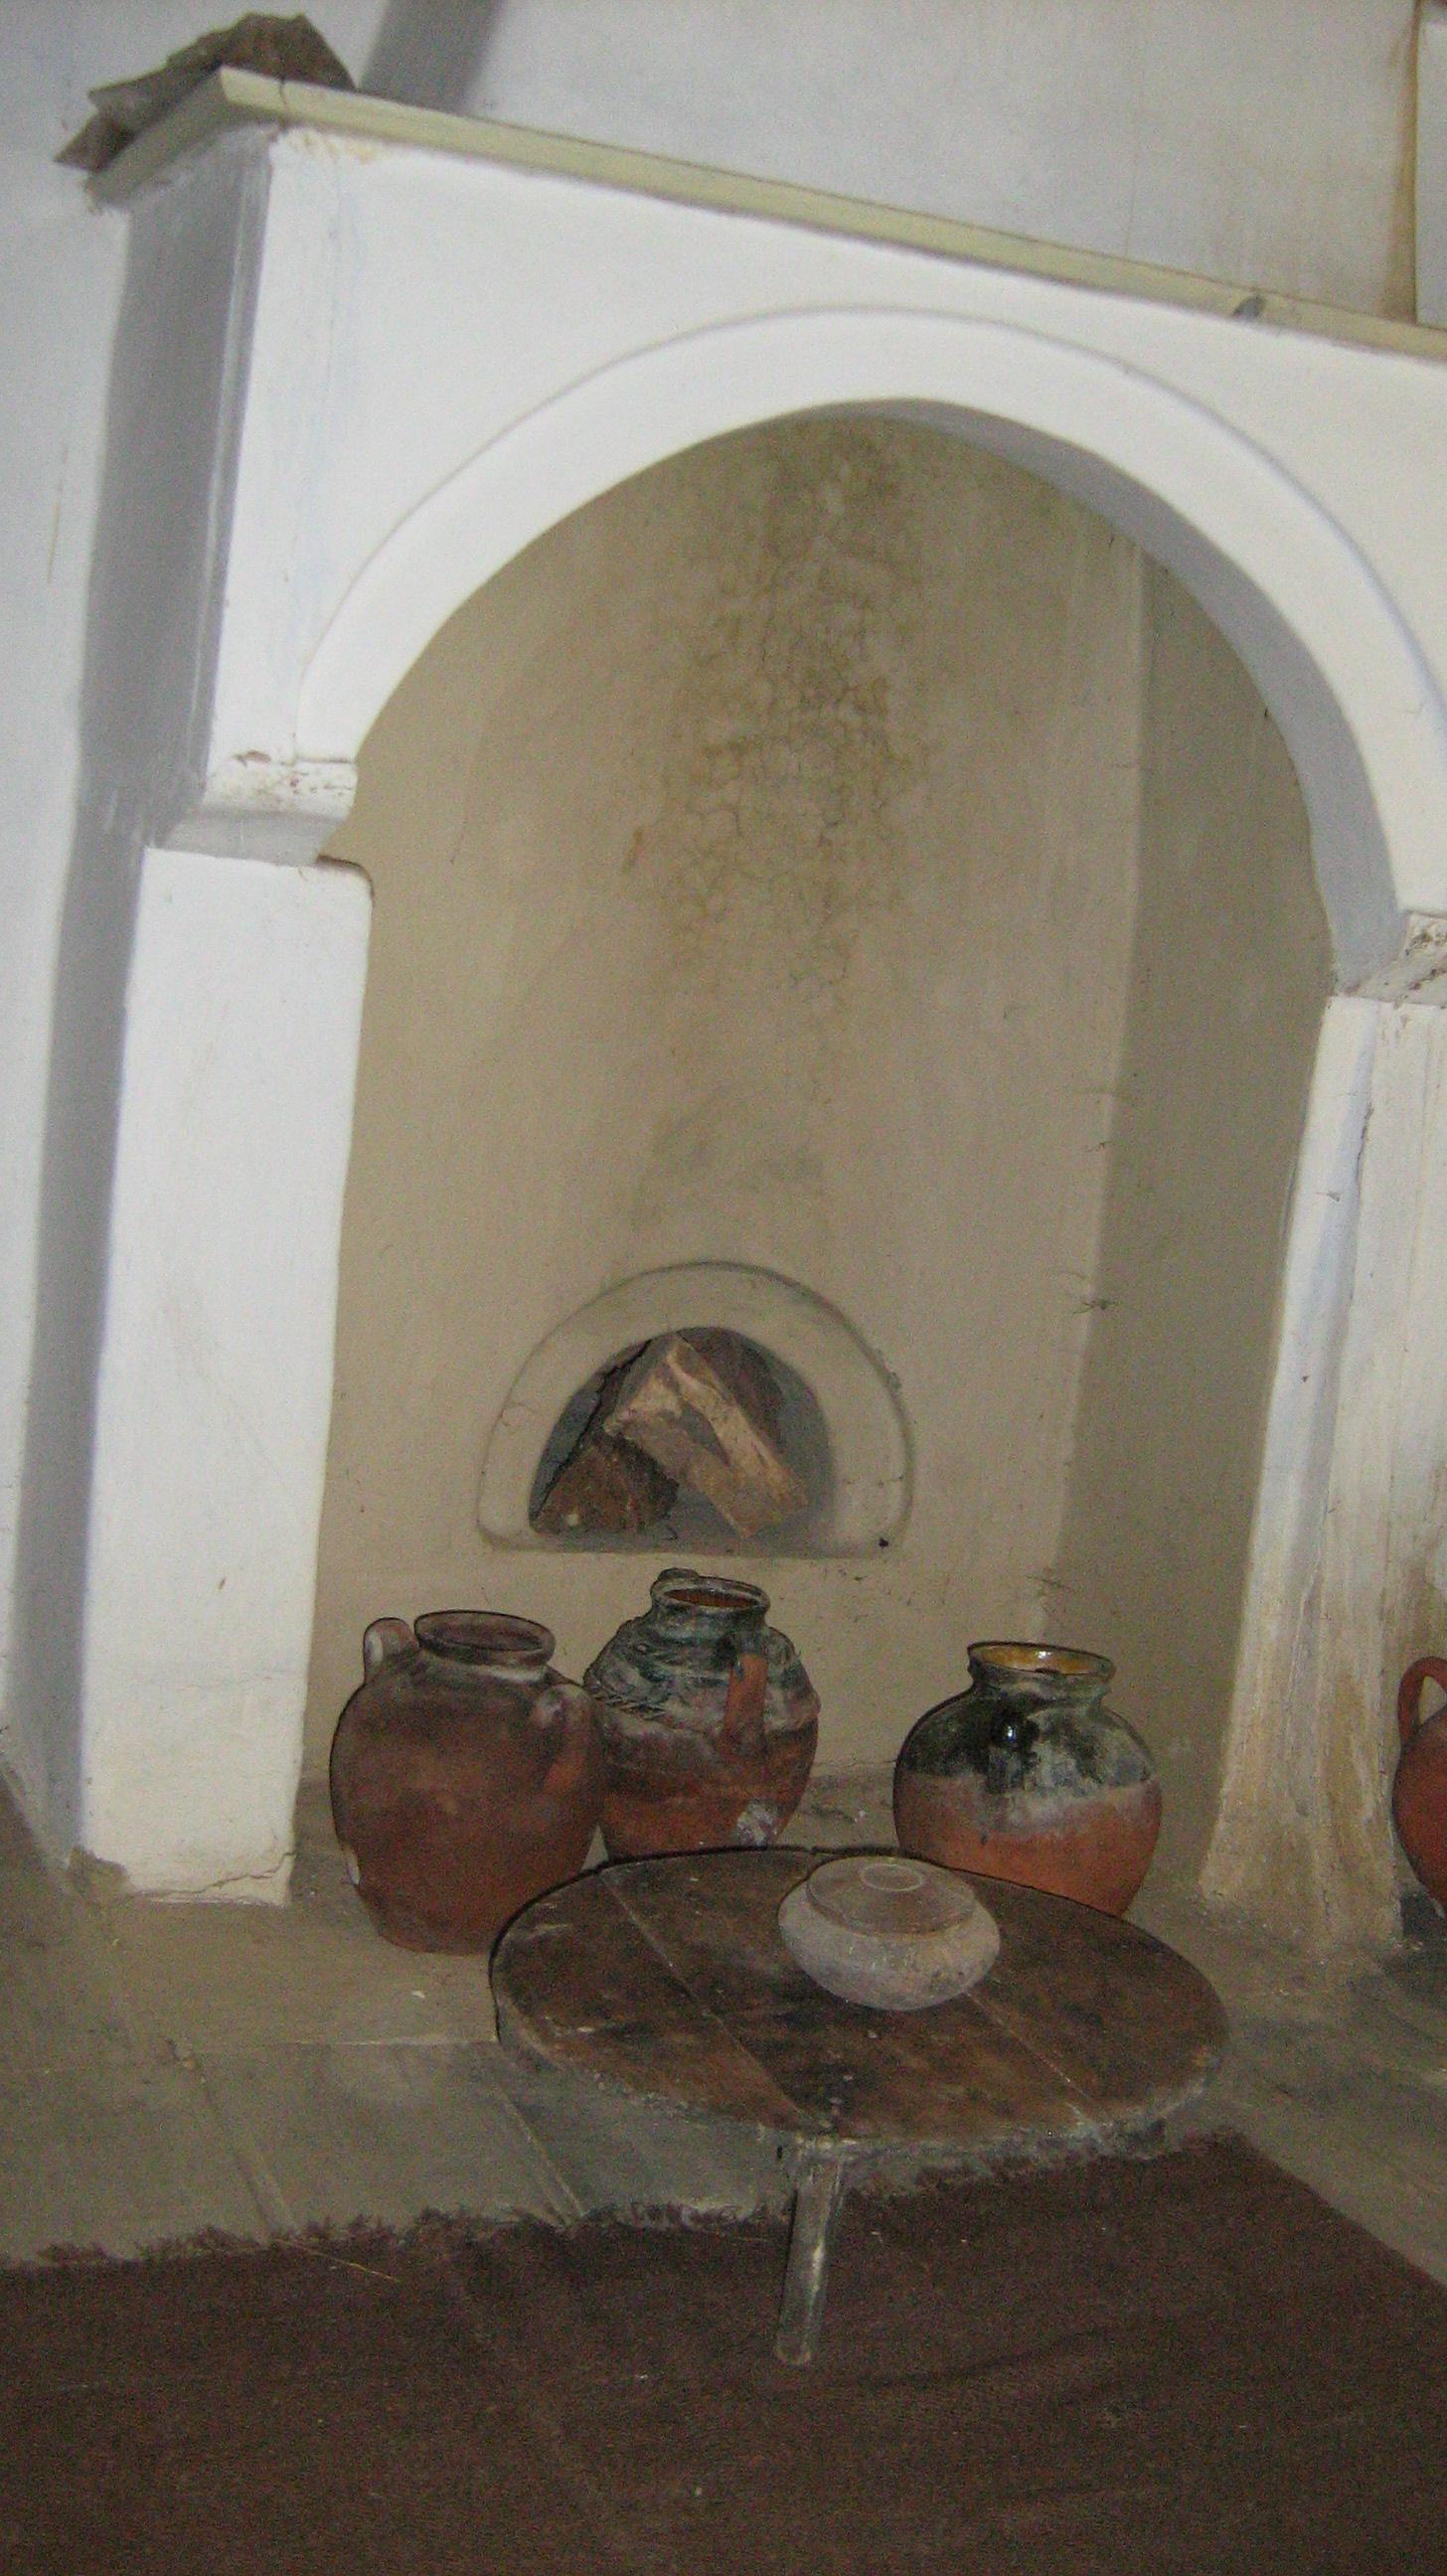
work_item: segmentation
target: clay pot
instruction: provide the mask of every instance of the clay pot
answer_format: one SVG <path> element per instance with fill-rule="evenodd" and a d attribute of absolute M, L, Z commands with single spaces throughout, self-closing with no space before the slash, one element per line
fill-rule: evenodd
<path fill-rule="evenodd" d="M 1105 1658 L 1073 1648 L 1005 1641 L 974 1644 L 967 1654 L 974 1687 L 929 1711 L 910 1732 L 895 1766 L 894 1813 L 900 1847 L 914 1856 L 1063 1894 L 1112 1913 L 1123 1913 L 1142 1884 L 1154 1850 L 1161 1818 L 1161 1789 L 1150 1755 L 1136 1732 L 1102 1704 L 1114 1667 Z"/>
<path fill-rule="evenodd" d="M 1447 1703 L 1423 1723 L 1421 1715 L 1422 1693 L 1429 1680 L 1447 1692 L 1447 1659 L 1428 1656 L 1413 1663 L 1402 1677 L 1398 1694 L 1397 1713 L 1403 1748 L 1394 1781 L 1392 1807 L 1398 1835 L 1416 1876 L 1440 1905 L 1447 1906 Z"/>
<path fill-rule="evenodd" d="M 772 1842 L 799 1804 L 817 1745 L 818 1699 L 790 1640 L 765 1624 L 769 1596 L 751 1583 L 671 1568 L 652 1583 L 650 1611 L 624 1624 L 584 1674 L 596 1710 L 606 1758 L 602 1828 L 610 1856 L 622 1858 Z"/>
<path fill-rule="evenodd" d="M 522 1905 L 580 1870 L 599 1819 L 603 1763 L 592 1711 L 584 1691 L 549 1668 L 555 1640 L 547 1629 L 528 1620 L 484 1612 L 443 1612 L 419 1617 L 415 1633 L 401 1618 L 380 1619 L 367 1628 L 362 1646 L 366 1680 L 342 1712 L 332 1746 L 330 1780 L 334 1823 L 358 1891 L 385 1938 L 412 1949 L 486 1953 L 503 1925 Z"/>

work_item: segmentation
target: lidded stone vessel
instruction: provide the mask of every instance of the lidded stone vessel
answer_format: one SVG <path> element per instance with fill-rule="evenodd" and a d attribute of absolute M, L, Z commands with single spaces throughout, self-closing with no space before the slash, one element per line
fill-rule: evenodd
<path fill-rule="evenodd" d="M 598 1714 L 606 1761 L 602 1828 L 610 1857 L 621 1858 L 773 1842 L 803 1796 L 817 1745 L 819 1701 L 791 1640 L 766 1624 L 769 1596 L 755 1584 L 674 1567 L 654 1580 L 649 1612 L 623 1625 L 585 1672 L 584 1681 Z"/>
<path fill-rule="evenodd" d="M 1161 1791 L 1154 1763 L 1141 1737 L 1103 1702 L 1114 1668 L 1106 1658 L 1076 1648 L 1021 1641 L 990 1641 L 967 1650 L 973 1687 L 926 1712 L 907 1737 L 894 1770 L 894 1814 L 900 1849 L 920 1858 L 1029 1885 L 1123 1914 L 1137 1892 L 1150 1864 L 1161 1821 Z"/>
<path fill-rule="evenodd" d="M 334 1821 L 354 1883 L 383 1936 L 407 1948 L 486 1953 L 501 1928 L 523 1905 L 581 1869 L 600 1816 L 603 1754 L 586 1692 L 551 1669 L 554 1636 L 534 1621 L 489 1612 L 451 1611 L 419 1616 L 414 1630 L 397 1617 L 372 1622 L 362 1642 L 366 1679 L 342 1712 L 332 1746 L 330 1780 Z"/>
<path fill-rule="evenodd" d="M 809 1977 L 839 1998 L 878 2010 L 905 2011 L 936 2005 L 968 1991 L 988 1973 L 1000 1949 L 998 1928 L 965 1879 L 957 1873 L 895 1853 L 854 1853 L 823 1863 L 783 1898 L 777 1920 L 784 1945 Z"/>

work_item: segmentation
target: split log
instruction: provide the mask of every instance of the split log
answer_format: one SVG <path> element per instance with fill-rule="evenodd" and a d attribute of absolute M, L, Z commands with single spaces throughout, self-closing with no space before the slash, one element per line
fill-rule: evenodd
<path fill-rule="evenodd" d="M 560 1468 L 532 1516 L 532 1526 L 544 1535 L 568 1537 L 590 1533 L 637 1534 L 649 1528 L 667 1513 L 675 1498 L 676 1484 L 649 1455 L 625 1441 L 614 1439 L 600 1426 L 596 1412 Z"/>
<path fill-rule="evenodd" d="M 690 1327 L 681 1337 L 693 1349 L 700 1352 L 775 1446 L 781 1448 L 782 1398 L 779 1384 L 766 1360 L 735 1332 L 723 1327 Z"/>
<path fill-rule="evenodd" d="M 777 1439 L 777 1395 L 770 1380 L 768 1397 L 748 1382 L 757 1365 L 732 1335 L 662 1335 L 649 1344 L 633 1364 L 607 1414 L 607 1434 L 645 1452 L 679 1484 L 701 1494 L 739 1535 L 750 1538 L 798 1514 L 808 1502 L 807 1490 L 785 1457 Z M 733 1344 L 732 1353 L 720 1355 L 721 1340 Z"/>

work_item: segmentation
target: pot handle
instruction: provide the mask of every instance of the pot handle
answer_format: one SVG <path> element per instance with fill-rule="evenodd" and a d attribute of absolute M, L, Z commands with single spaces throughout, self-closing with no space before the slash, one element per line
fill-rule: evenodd
<path fill-rule="evenodd" d="M 370 1677 L 396 1658 L 415 1649 L 416 1641 L 412 1628 L 405 1620 L 397 1617 L 383 1617 L 371 1622 L 364 1632 L 362 1655 L 365 1676 Z"/>
<path fill-rule="evenodd" d="M 582 1691 L 568 1688 L 561 1716 L 560 1742 L 541 1783 L 541 1794 L 551 1798 L 571 1797 L 583 1787 L 592 1759 L 596 1730 L 591 1704 Z"/>
<path fill-rule="evenodd" d="M 760 1652 L 746 1652 L 740 1656 L 730 1679 L 720 1735 L 721 1745 L 747 1760 L 758 1760 L 764 1749 L 764 1710 L 769 1678 L 768 1658 Z"/>
<path fill-rule="evenodd" d="M 1413 1663 L 1403 1675 L 1399 1688 L 1397 1703 L 1397 1716 L 1403 1746 L 1410 1742 L 1421 1721 L 1421 1696 L 1424 1685 L 1430 1680 L 1447 1692 L 1447 1658 L 1426 1656 Z"/>

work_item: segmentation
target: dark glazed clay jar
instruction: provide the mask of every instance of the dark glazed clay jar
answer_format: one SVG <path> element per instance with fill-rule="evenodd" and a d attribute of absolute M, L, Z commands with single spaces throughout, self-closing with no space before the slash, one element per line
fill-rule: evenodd
<path fill-rule="evenodd" d="M 802 1797 L 816 1750 L 819 1702 L 790 1639 L 765 1624 L 769 1596 L 746 1582 L 674 1568 L 660 1574 L 651 1587 L 651 1610 L 622 1626 L 584 1674 L 597 1711 L 606 1756 L 602 1828 L 610 1855 L 619 1858 L 773 1842 Z"/>
<path fill-rule="evenodd" d="M 455 1611 L 420 1616 L 414 1632 L 401 1618 L 380 1619 L 367 1628 L 362 1649 L 366 1679 L 343 1711 L 332 1745 L 330 1776 L 333 1816 L 351 1876 L 382 1934 L 406 1948 L 483 1953 L 520 1906 L 580 1870 L 601 1812 L 602 1759 L 593 1712 L 584 1691 L 549 1668 L 555 1638 L 535 1622 L 499 1614 Z"/>
<path fill-rule="evenodd" d="M 1021 1883 L 1123 1914 L 1145 1878 L 1159 1831 L 1162 1793 L 1151 1757 L 1135 1730 L 1103 1705 L 1114 1667 L 1107 1659 L 1075 1648 L 1003 1641 L 974 1644 L 967 1653 L 973 1687 L 926 1713 L 907 1737 L 895 1767 L 894 1810 L 899 1846 L 916 1857 Z"/>
<path fill-rule="evenodd" d="M 1394 1782 L 1392 1804 L 1397 1830 L 1414 1873 L 1439 1904 L 1447 1908 L 1447 1704 L 1422 1721 L 1422 1695 L 1428 1682 L 1447 1692 L 1447 1658 L 1428 1656 L 1415 1661 L 1403 1675 L 1398 1694 L 1397 1715 L 1403 1747 Z"/>

